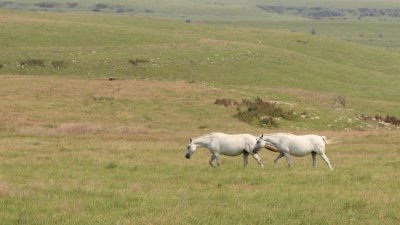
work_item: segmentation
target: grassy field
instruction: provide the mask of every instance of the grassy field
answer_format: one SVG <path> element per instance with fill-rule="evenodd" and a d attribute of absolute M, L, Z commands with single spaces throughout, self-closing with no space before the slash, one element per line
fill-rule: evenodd
<path fill-rule="evenodd" d="M 191 160 L 184 159 L 185 147 L 188 138 L 216 130 L 234 133 L 238 131 L 258 134 L 267 131 L 234 120 L 218 106 L 211 102 L 213 98 L 232 92 L 191 83 L 178 82 L 131 80 L 122 81 L 84 80 L 43 76 L 2 76 L 0 84 L 1 105 L 0 174 L 0 203 L 2 224 L 217 224 L 281 223 L 289 224 L 394 224 L 399 218 L 398 176 L 399 132 L 383 130 L 358 132 L 319 131 L 326 136 L 340 138 L 344 143 L 328 146 L 327 153 L 336 169 L 332 173 L 320 159 L 317 169 L 311 168 L 311 157 L 294 159 L 294 169 L 289 171 L 284 160 L 273 166 L 274 153 L 265 151 L 260 152 L 266 168 L 262 171 L 252 159 L 247 169 L 242 169 L 242 157 L 222 157 L 223 165 L 216 170 L 208 166 L 209 152 L 200 149 Z"/>
<path fill-rule="evenodd" d="M 384 128 L 375 121 L 360 121 L 360 115 L 399 115 L 400 55 L 394 51 L 351 43 L 332 37 L 295 32 L 265 29 L 263 24 L 246 25 L 244 21 L 236 27 L 177 22 L 161 19 L 109 14 L 85 14 L 1 11 L 0 22 L 0 224 L 389 224 L 396 224 L 400 218 L 399 183 L 399 162 L 400 131 L 393 126 Z M 265 165 L 263 170 L 251 159 L 247 168 L 242 167 L 242 157 L 222 157 L 222 167 L 215 169 L 208 166 L 208 150 L 199 150 L 190 161 L 184 158 L 187 139 L 214 131 L 258 134 L 269 132 L 316 133 L 343 141 L 327 147 L 327 153 L 335 169 L 332 173 L 319 158 L 317 169 L 312 169 L 311 157 L 293 158 L 294 168 L 289 170 L 284 159 L 273 165 L 275 153 L 264 151 L 260 153 Z M 273 129 L 251 126 L 235 118 L 236 108 L 213 104 L 217 98 L 229 98 L 238 101 L 258 97 L 277 102 L 280 106 L 307 115 L 295 121 L 280 120 L 280 127 Z M 346 105 L 338 105 L 336 101 L 340 97 L 346 100 Z"/>
<path fill-rule="evenodd" d="M 299 32 L 309 34 L 312 29 L 318 35 L 329 36 L 369 46 L 380 47 L 393 51 L 400 52 L 400 47 L 398 25 L 399 17 L 386 15 L 372 16 L 344 15 L 336 17 L 325 17 L 321 19 L 311 19 L 303 16 L 286 13 L 269 13 L 256 6 L 274 6 L 307 8 L 322 7 L 334 10 L 346 9 L 355 10 L 360 8 L 377 9 L 399 9 L 399 0 L 361 0 L 345 1 L 341 0 L 329 1 L 315 1 L 305 0 L 297 1 L 287 0 L 283 1 L 267 0 L 229 0 L 207 1 L 175 0 L 162 1 L 154 0 L 129 0 L 119 0 L 118 2 L 106 0 L 102 1 L 92 1 L 86 0 L 77 2 L 62 0 L 48 2 L 35 0 L 15 0 L 0 2 L 0 8 L 5 9 L 39 11 L 66 12 L 80 12 L 96 14 L 109 14 L 113 15 L 154 17 L 171 19 L 177 21 L 195 23 L 221 24 L 236 27 L 253 27 L 265 29 L 274 29 L 292 32 Z"/>

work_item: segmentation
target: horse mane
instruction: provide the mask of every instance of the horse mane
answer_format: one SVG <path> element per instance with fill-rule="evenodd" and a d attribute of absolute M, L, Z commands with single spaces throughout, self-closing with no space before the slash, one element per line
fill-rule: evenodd
<path fill-rule="evenodd" d="M 214 135 L 216 133 L 210 133 L 200 136 L 197 137 L 192 139 L 194 141 L 195 140 L 199 140 L 203 139 L 208 138 Z"/>
<path fill-rule="evenodd" d="M 272 133 L 270 134 L 263 134 L 263 139 L 267 142 L 265 146 L 266 149 L 274 152 L 279 152 L 279 149 L 275 146 L 276 144 L 274 142 L 268 141 L 265 140 L 264 137 L 272 137 L 272 138 L 276 136 L 287 135 L 294 135 L 290 133 Z"/>
<path fill-rule="evenodd" d="M 263 136 L 271 136 L 286 135 L 294 135 L 291 133 L 270 133 L 268 134 L 263 134 Z"/>

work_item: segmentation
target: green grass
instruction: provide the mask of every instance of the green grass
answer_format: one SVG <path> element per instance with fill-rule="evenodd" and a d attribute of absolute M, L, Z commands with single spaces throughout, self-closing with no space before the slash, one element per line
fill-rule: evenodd
<path fill-rule="evenodd" d="M 315 29 L 317 35 L 330 36 L 364 45 L 382 47 L 386 49 L 398 52 L 400 50 L 399 33 L 397 28 L 398 18 L 385 16 L 375 17 L 365 17 L 359 18 L 353 15 L 347 15 L 344 17 L 338 17 L 330 19 L 314 20 L 305 18 L 297 15 L 270 13 L 265 12 L 256 6 L 259 5 L 270 5 L 292 7 L 326 7 L 334 9 L 353 9 L 364 8 L 393 9 L 398 8 L 398 2 L 389 0 L 385 1 L 367 1 L 363 0 L 355 1 L 311 1 L 307 0 L 297 1 L 276 1 L 270 0 L 266 1 L 254 0 L 207 1 L 203 2 L 180 0 L 162 2 L 151 0 L 123 1 L 114 2 L 116 1 L 79 1 L 78 5 L 74 7 L 68 7 L 67 3 L 72 3 L 68 1 L 49 2 L 56 4 L 51 8 L 45 8 L 34 5 L 41 2 L 34 0 L 21 0 L 19 1 L 12 1 L 14 4 L 3 5 L 3 9 L 63 12 L 81 12 L 96 14 L 108 14 L 128 16 L 136 15 L 150 17 L 165 18 L 183 22 L 188 21 L 195 23 L 228 24 L 233 26 L 256 27 L 265 29 L 275 29 L 300 32 L 309 34 L 311 29 Z M 99 3 L 103 4 L 107 7 L 98 12 L 93 11 Z M 133 9 L 133 11 L 118 12 L 118 9 Z"/>
<path fill-rule="evenodd" d="M 321 159 L 316 170 L 311 169 L 311 158 L 294 158 L 295 168 L 290 172 L 284 160 L 279 161 L 277 166 L 272 166 L 273 152 L 261 152 L 266 168 L 261 171 L 253 160 L 247 169 L 242 168 L 241 157 L 232 158 L 224 157 L 222 166 L 216 170 L 207 165 L 209 154 L 206 150 L 199 150 L 191 160 L 184 160 L 184 143 L 182 137 L 166 137 L 161 140 L 152 134 L 150 139 L 139 141 L 124 137 L 80 137 L 68 136 L 38 138 L 34 136 L 10 136 L 1 141 L 1 156 L 4 160 L 0 168 L 2 175 L 0 179 L 3 194 L 0 198 L 2 224 L 41 224 L 45 223 L 58 224 L 112 224 L 116 223 L 129 224 L 246 224 L 250 223 L 321 224 L 394 224 L 399 218 L 398 210 L 400 206 L 397 194 L 397 176 L 396 169 L 400 164 L 396 159 L 398 142 L 386 143 L 398 137 L 398 133 L 384 134 L 358 137 L 359 142 L 347 139 L 347 144 L 329 147 L 328 153 L 335 167 L 335 171 L 331 173 Z"/>

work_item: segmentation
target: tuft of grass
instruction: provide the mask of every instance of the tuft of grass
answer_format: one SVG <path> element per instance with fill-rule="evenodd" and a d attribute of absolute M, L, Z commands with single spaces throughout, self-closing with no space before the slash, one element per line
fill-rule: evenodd
<path fill-rule="evenodd" d="M 118 167 L 118 164 L 114 162 L 112 162 L 108 163 L 105 167 L 107 169 L 114 169 Z"/>

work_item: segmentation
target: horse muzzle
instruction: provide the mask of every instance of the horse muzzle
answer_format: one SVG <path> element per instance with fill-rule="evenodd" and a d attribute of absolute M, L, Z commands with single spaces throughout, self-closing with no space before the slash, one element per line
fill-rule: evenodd
<path fill-rule="evenodd" d="M 191 155 L 189 154 L 185 154 L 185 158 L 188 159 L 190 159 Z"/>

